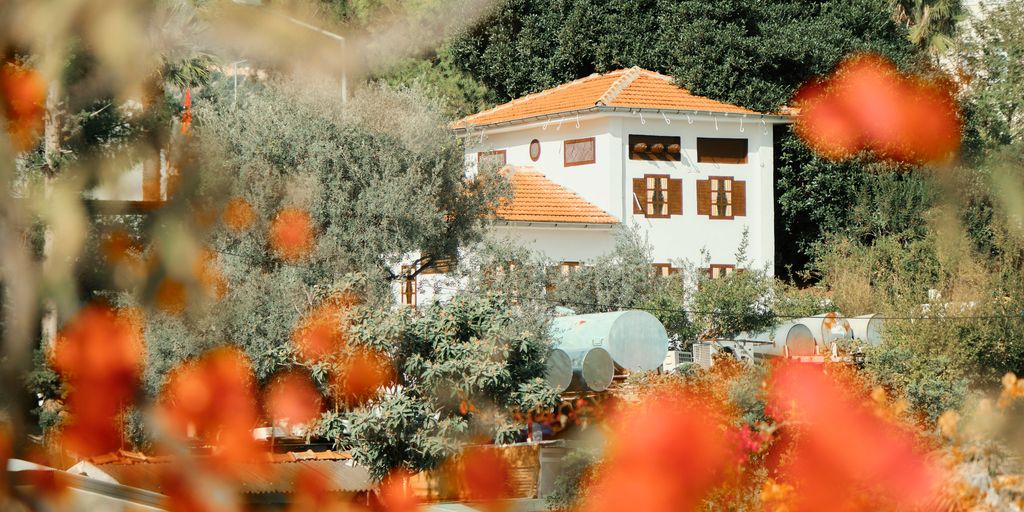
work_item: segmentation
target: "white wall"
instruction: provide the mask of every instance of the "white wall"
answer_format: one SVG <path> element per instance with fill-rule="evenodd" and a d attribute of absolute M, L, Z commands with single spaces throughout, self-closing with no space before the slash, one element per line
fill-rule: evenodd
<path fill-rule="evenodd" d="M 504 239 L 512 241 L 523 247 L 541 254 L 554 263 L 565 261 L 573 261 L 583 263 L 590 263 L 597 258 L 612 251 L 615 244 L 615 230 L 606 228 L 530 227 L 496 225 L 491 228 L 489 236 L 496 239 Z"/>
<path fill-rule="evenodd" d="M 483 139 L 477 131 L 467 136 L 466 160 L 470 169 L 476 168 L 477 152 L 505 149 L 507 164 L 534 167 L 552 180 L 570 189 L 628 225 L 638 226 L 653 246 L 654 261 L 661 263 L 683 259 L 701 265 L 701 250 L 706 249 L 713 264 L 736 264 L 735 255 L 745 228 L 749 233 L 748 259 L 751 265 L 774 267 L 774 213 L 772 125 L 755 118 L 741 120 L 735 116 L 719 116 L 717 123 L 710 117 L 650 114 L 600 113 L 582 117 L 577 128 L 575 117 L 566 118 L 559 129 L 557 120 L 549 122 L 545 130 L 543 122 L 485 131 Z M 664 219 L 650 219 L 632 213 L 632 180 L 645 174 L 666 174 L 683 180 L 683 215 Z M 730 176 L 746 182 L 747 215 L 728 220 L 697 216 L 696 182 L 711 176 Z M 683 155 L 680 162 L 630 160 L 627 147 L 629 134 L 680 136 Z M 700 137 L 747 138 L 749 152 L 747 164 L 719 164 L 697 163 L 696 141 Z M 568 167 L 563 166 L 562 144 L 564 140 L 595 136 L 596 164 Z M 584 244 L 565 245 L 560 238 L 522 236 L 541 251 L 559 253 L 554 259 L 571 260 L 587 259 L 595 251 Z M 538 163 L 529 159 L 529 142 L 535 138 L 541 142 L 542 151 Z"/>
<path fill-rule="evenodd" d="M 610 120 L 606 117 L 595 118 L 581 117 L 578 128 L 575 117 L 565 119 L 560 126 L 558 120 L 552 120 L 545 130 L 542 122 L 528 128 L 502 132 L 485 132 L 482 142 L 478 132 L 470 133 L 466 139 L 466 160 L 468 169 L 475 169 L 477 162 L 477 153 L 498 150 L 506 150 L 506 164 L 533 167 L 553 181 L 571 189 L 588 201 L 615 215 L 614 211 L 619 203 L 620 192 L 612 195 L 609 166 L 618 153 L 610 129 Z M 579 139 L 588 137 L 595 137 L 595 164 L 564 167 L 563 144 L 565 140 Z M 529 145 L 535 138 L 541 143 L 541 155 L 537 162 L 530 160 Z"/>
<path fill-rule="evenodd" d="M 625 169 L 623 180 L 622 208 L 626 213 L 627 222 L 637 226 L 645 233 L 653 246 L 654 260 L 660 262 L 683 259 L 700 265 L 700 249 L 706 249 L 713 264 L 736 264 L 735 255 L 746 227 L 749 235 L 748 258 L 755 267 L 772 263 L 774 256 L 774 219 L 772 133 L 771 125 L 749 120 L 743 121 L 742 130 L 739 119 L 720 117 L 717 124 L 712 120 L 669 118 L 670 125 L 660 116 L 652 118 L 646 116 L 643 122 L 637 116 L 622 120 L 621 156 Z M 649 218 L 632 213 L 632 178 L 641 178 L 645 174 L 668 174 L 674 179 L 682 179 L 683 197 L 683 215 L 662 219 Z M 697 215 L 696 182 L 711 176 L 729 176 L 746 182 L 746 216 L 732 219 L 711 219 L 706 215 Z M 629 134 L 676 136 L 681 138 L 681 160 L 677 162 L 630 160 L 627 147 Z M 748 162 L 744 164 L 725 164 L 697 163 L 697 137 L 748 138 Z"/>

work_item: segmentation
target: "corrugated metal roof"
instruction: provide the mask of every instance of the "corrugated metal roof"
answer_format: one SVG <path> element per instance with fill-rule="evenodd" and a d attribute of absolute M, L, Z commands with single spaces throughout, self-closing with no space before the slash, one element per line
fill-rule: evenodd
<path fill-rule="evenodd" d="M 235 479 L 241 492 L 250 494 L 269 493 L 289 493 L 293 491 L 295 483 L 300 474 L 319 473 L 329 484 L 327 491 L 332 492 L 354 492 L 372 490 L 375 485 L 368 470 L 345 459 L 325 460 L 305 454 L 306 459 L 283 461 L 279 460 L 268 464 L 253 464 L 236 466 Z M 160 461 L 121 461 L 96 465 L 99 469 L 124 485 L 128 485 L 161 493 L 168 473 L 179 470 L 179 465 L 173 460 L 163 456 Z"/>

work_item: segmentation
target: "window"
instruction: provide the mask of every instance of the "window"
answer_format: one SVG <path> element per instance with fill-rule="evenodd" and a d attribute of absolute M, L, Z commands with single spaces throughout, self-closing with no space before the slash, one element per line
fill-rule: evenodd
<path fill-rule="evenodd" d="M 732 219 L 737 216 L 746 216 L 746 200 L 745 181 L 735 180 L 731 177 L 710 177 L 706 180 L 697 180 L 697 199 L 698 215 L 707 215 L 712 219 Z"/>
<path fill-rule="evenodd" d="M 671 179 L 669 175 L 646 175 L 642 178 L 633 178 L 633 212 L 651 218 L 667 218 L 673 215 L 682 215 L 682 179 Z"/>
<path fill-rule="evenodd" d="M 718 278 L 733 274 L 736 270 L 735 265 L 727 264 L 711 264 L 709 267 L 709 276 L 713 279 L 718 279 Z"/>
<path fill-rule="evenodd" d="M 411 265 L 403 265 L 401 268 L 401 275 L 403 276 L 401 282 L 401 304 L 405 306 L 416 307 L 417 289 L 416 277 L 412 276 L 416 269 Z"/>
<path fill-rule="evenodd" d="M 529 153 L 531 160 L 535 162 L 538 161 L 541 153 L 541 146 L 539 140 L 535 139 L 531 141 L 529 148 Z"/>
<path fill-rule="evenodd" d="M 649 160 L 672 161 L 679 161 L 681 154 L 680 137 L 637 135 L 629 135 L 629 158 L 632 160 Z"/>
<path fill-rule="evenodd" d="M 591 138 L 568 140 L 564 141 L 564 149 L 563 153 L 564 159 L 564 164 L 566 167 L 580 165 L 591 164 L 595 163 L 595 140 L 592 136 Z"/>
<path fill-rule="evenodd" d="M 730 164 L 743 164 L 748 162 L 748 143 L 747 139 L 716 138 L 697 138 L 697 145 L 698 163 L 705 163 Z"/>
<path fill-rule="evenodd" d="M 679 273 L 679 268 L 674 267 L 669 263 L 655 263 L 653 265 L 655 272 L 657 276 L 666 277 Z"/>
<path fill-rule="evenodd" d="M 477 157 L 478 168 L 483 168 L 483 166 L 488 166 L 491 168 L 498 168 L 503 167 L 506 163 L 506 150 L 495 150 L 497 151 L 482 152 L 478 152 Z"/>
<path fill-rule="evenodd" d="M 577 261 L 562 261 L 559 266 L 559 270 L 563 275 L 568 274 L 577 270 L 581 263 Z"/>
<path fill-rule="evenodd" d="M 427 253 L 420 253 L 421 264 L 427 264 L 427 259 L 430 258 L 430 266 L 421 271 L 421 274 L 438 274 L 449 273 L 457 265 L 457 258 L 453 256 L 435 258 Z"/>

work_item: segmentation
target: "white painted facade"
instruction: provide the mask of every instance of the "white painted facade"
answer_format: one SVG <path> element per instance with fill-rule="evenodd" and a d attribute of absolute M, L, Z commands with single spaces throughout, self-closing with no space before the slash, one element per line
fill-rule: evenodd
<path fill-rule="evenodd" d="M 751 116 L 704 113 L 659 112 L 645 109 L 631 112 L 596 112 L 561 118 L 555 117 L 494 128 L 474 129 L 464 132 L 466 173 L 475 173 L 480 153 L 504 151 L 507 166 L 531 167 L 618 219 L 619 226 L 507 221 L 497 219 L 489 230 L 492 237 L 511 240 L 544 256 L 549 261 L 588 263 L 613 250 L 618 227 L 635 225 L 646 237 L 653 250 L 653 262 L 678 266 L 685 261 L 695 266 L 737 265 L 736 254 L 745 231 L 748 237 L 747 266 L 764 267 L 774 273 L 774 208 L 773 125 L 789 121 L 779 116 Z M 647 174 L 665 175 L 682 180 L 682 214 L 663 218 L 650 218 L 634 213 L 632 181 Z M 729 177 L 746 182 L 746 215 L 717 220 L 697 213 L 697 181 L 713 177 Z M 748 161 L 742 164 L 698 163 L 697 137 L 747 139 Z M 630 160 L 628 143 L 630 135 L 680 137 L 681 161 Z M 425 304 L 449 294 L 457 284 L 446 275 L 420 275 L 417 281 L 417 303 Z M 566 167 L 563 153 L 565 141 L 592 137 L 595 141 L 595 163 Z M 540 157 L 534 162 L 530 156 L 530 143 L 536 139 L 541 145 Z"/>
<path fill-rule="evenodd" d="M 505 150 L 507 165 L 534 167 L 551 180 L 575 192 L 619 220 L 622 225 L 637 226 L 651 244 L 655 263 L 687 261 L 702 266 L 701 251 L 705 250 L 712 264 L 736 264 L 736 253 L 745 229 L 750 237 L 747 257 L 752 265 L 774 269 L 773 124 L 781 121 L 723 115 L 688 115 L 644 112 L 643 116 L 624 112 L 597 112 L 576 118 L 542 121 L 487 130 L 466 133 L 466 163 L 470 169 L 477 165 L 478 153 Z M 607 230 L 596 232 L 582 244 L 580 235 L 570 235 L 571 227 L 548 228 L 561 234 L 539 237 L 535 228 L 512 222 L 502 226 L 500 220 L 493 231 L 520 241 L 556 261 L 577 261 L 585 263 L 611 249 L 613 234 Z M 672 179 L 682 179 L 683 214 L 665 218 L 649 218 L 633 212 L 632 178 L 643 178 L 645 174 L 669 175 Z M 713 176 L 731 177 L 746 182 L 747 214 L 733 219 L 713 219 L 697 213 L 697 181 Z M 680 136 L 682 157 L 679 162 L 630 160 L 627 138 L 632 135 Z M 743 164 L 697 163 L 697 137 L 720 138 L 744 138 L 748 140 L 748 162 Z M 566 167 L 563 162 L 563 141 L 595 137 L 595 163 Z M 536 163 L 530 159 L 529 146 L 534 138 L 541 143 L 541 155 Z"/>

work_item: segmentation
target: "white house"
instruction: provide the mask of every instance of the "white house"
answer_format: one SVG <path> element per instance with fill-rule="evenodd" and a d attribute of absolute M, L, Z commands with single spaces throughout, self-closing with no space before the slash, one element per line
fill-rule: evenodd
<path fill-rule="evenodd" d="M 567 266 L 585 264 L 614 247 L 614 226 L 637 225 L 651 244 L 656 265 L 663 272 L 673 272 L 672 261 L 686 260 L 700 265 L 702 249 L 710 257 L 709 270 L 713 276 L 736 268 L 736 252 L 745 230 L 749 235 L 748 259 L 752 265 L 774 267 L 773 125 L 791 122 L 788 116 L 761 113 L 694 95 L 672 83 L 669 77 L 637 67 L 589 76 L 458 120 L 453 126 L 464 139 L 468 172 L 485 162 L 509 166 L 514 198 L 498 212 L 492 235 L 511 238 Z M 417 282 L 404 285 L 403 302 L 412 303 Z"/>

